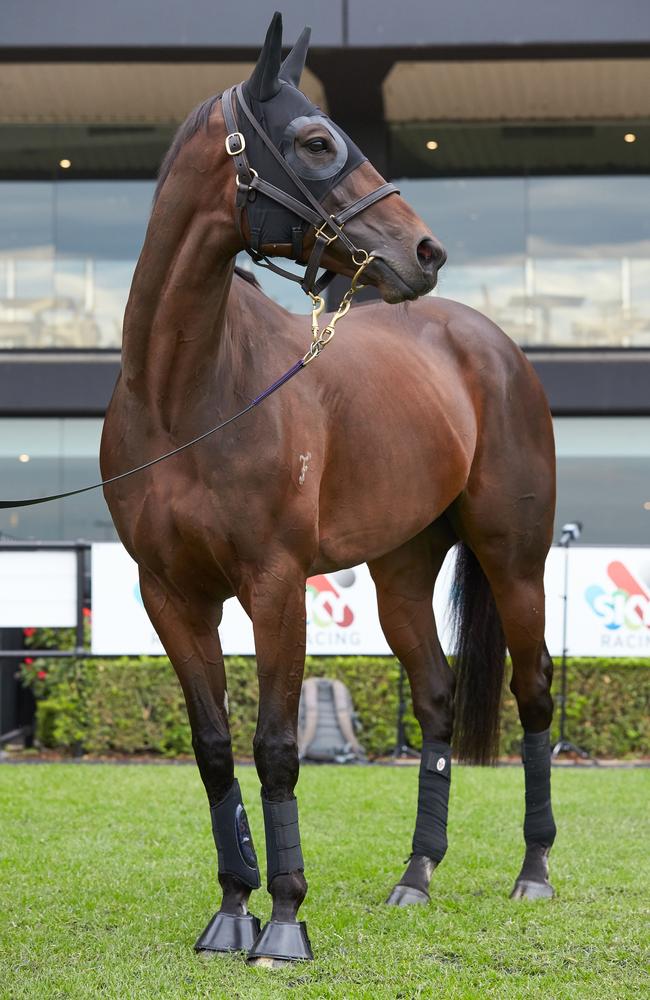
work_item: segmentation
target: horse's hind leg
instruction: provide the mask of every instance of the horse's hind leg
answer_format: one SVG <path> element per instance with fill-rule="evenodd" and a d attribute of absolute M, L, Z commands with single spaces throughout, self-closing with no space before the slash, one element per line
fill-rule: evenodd
<path fill-rule="evenodd" d="M 513 508 L 511 497 L 491 500 L 482 507 L 464 497 L 454 515 L 454 525 L 481 565 L 474 563 L 475 573 L 488 578 L 512 662 L 511 689 L 515 696 L 524 733 L 522 748 L 525 782 L 525 809 L 524 834 L 526 849 L 524 862 L 511 897 L 533 899 L 553 896 L 553 891 L 548 879 L 548 857 L 556 832 L 551 805 L 550 777 L 551 773 L 550 730 L 553 706 L 551 694 L 552 663 L 544 641 L 545 616 L 544 565 L 549 545 L 553 505 L 551 497 L 544 495 L 552 490 L 552 473 L 546 491 L 538 480 L 535 489 L 520 489 L 524 501 Z M 472 738 L 460 717 L 460 753 L 463 757 L 463 742 Z M 465 685 L 466 698 L 458 701 L 459 716 L 464 699 L 470 713 L 471 690 Z M 525 504 L 529 505 L 528 514 L 521 512 Z"/>
<path fill-rule="evenodd" d="M 247 909 L 250 892 L 260 885 L 259 870 L 238 783 L 235 779 L 226 704 L 226 683 L 223 660 L 217 629 L 221 614 L 220 606 L 199 593 L 179 593 L 142 569 L 139 576 L 144 604 L 179 678 L 185 697 L 192 733 L 192 741 L 197 763 L 209 800 L 213 831 L 218 857 L 218 876 L 223 892 L 221 907 L 197 940 L 195 947 L 198 952 L 225 952 L 249 949 L 259 931 L 259 922 Z"/>
<path fill-rule="evenodd" d="M 376 586 L 380 621 L 388 644 L 407 672 L 411 688 L 414 710 L 422 731 L 423 744 L 420 768 L 417 816 L 411 854 L 405 873 L 388 898 L 390 906 L 429 902 L 429 883 L 435 867 L 442 861 L 447 847 L 446 831 L 451 762 L 450 744 L 453 724 L 454 676 L 447 662 L 438 639 L 432 606 L 434 584 L 446 553 L 455 540 L 446 522 L 442 520 L 397 550 L 368 564 Z"/>
<path fill-rule="evenodd" d="M 516 899 L 552 897 L 553 891 L 548 879 L 548 855 L 555 839 L 556 829 L 551 806 L 551 762 L 550 731 L 553 709 L 553 703 L 550 691 L 553 668 L 544 640 L 544 609 L 543 562 L 525 576 L 499 571 L 500 584 L 491 581 L 512 661 L 511 689 L 516 699 L 523 732 L 522 753 L 525 781 L 525 803 L 524 836 L 526 847 L 524 861 L 511 896 Z"/>

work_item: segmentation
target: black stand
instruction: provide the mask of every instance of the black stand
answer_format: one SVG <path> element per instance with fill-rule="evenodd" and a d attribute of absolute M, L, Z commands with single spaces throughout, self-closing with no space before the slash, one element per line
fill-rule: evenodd
<path fill-rule="evenodd" d="M 566 526 L 559 544 L 565 548 L 563 608 L 563 643 L 561 665 L 561 692 L 557 700 L 560 708 L 560 728 L 559 739 L 553 748 L 551 756 L 555 760 L 560 754 L 567 753 L 574 754 L 582 759 L 597 763 L 587 751 L 568 740 L 566 734 L 567 671 L 568 585 L 569 555 L 570 542 L 576 536 L 566 530 Z M 578 529 L 578 534 L 581 527 L 581 524 Z"/>
<path fill-rule="evenodd" d="M 405 731 L 404 721 L 404 717 L 406 705 L 405 700 L 405 672 L 402 663 L 399 663 L 398 696 L 397 725 L 396 730 L 396 744 L 391 754 L 391 758 L 395 760 L 402 759 L 420 759 L 420 753 L 408 744 Z"/>

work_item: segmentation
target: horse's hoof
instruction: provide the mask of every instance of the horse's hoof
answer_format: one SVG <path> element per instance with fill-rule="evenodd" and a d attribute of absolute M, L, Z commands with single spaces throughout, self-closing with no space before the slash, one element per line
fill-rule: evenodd
<path fill-rule="evenodd" d="M 431 901 L 428 893 L 410 886 L 399 883 L 394 888 L 386 900 L 386 905 L 402 907 L 412 905 L 426 905 Z"/>
<path fill-rule="evenodd" d="M 539 882 L 527 880 L 518 880 L 515 885 L 510 895 L 510 899 L 517 900 L 525 899 L 532 900 L 551 898 L 554 896 L 554 891 L 549 882 Z"/>
<path fill-rule="evenodd" d="M 294 964 L 294 960 L 270 958 L 272 957 L 259 956 L 261 957 L 247 957 L 247 962 L 248 966 L 269 969 L 280 969 Z"/>
<path fill-rule="evenodd" d="M 280 921 L 271 919 L 264 927 L 249 951 L 247 961 L 252 965 L 260 965 L 273 968 L 288 962 L 306 961 L 313 960 L 313 953 L 304 921 Z"/>
<path fill-rule="evenodd" d="M 207 953 L 225 953 L 244 951 L 248 951 L 253 945 L 260 932 L 260 920 L 250 913 L 238 916 L 218 911 L 197 940 L 193 948 L 203 956 Z"/>

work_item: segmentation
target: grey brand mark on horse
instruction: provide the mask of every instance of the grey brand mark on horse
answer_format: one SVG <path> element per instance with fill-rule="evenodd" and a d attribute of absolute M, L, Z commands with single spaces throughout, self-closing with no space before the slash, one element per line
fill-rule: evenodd
<path fill-rule="evenodd" d="M 297 716 L 305 653 L 305 583 L 308 576 L 368 563 L 376 586 L 380 620 L 387 642 L 406 668 L 424 741 L 412 855 L 387 901 L 391 905 L 428 902 L 430 877 L 445 854 L 452 739 L 459 758 L 484 764 L 495 757 L 506 642 L 513 660 L 512 683 L 524 732 L 525 858 L 512 895 L 529 898 L 551 896 L 546 860 L 555 835 L 550 799 L 551 662 L 544 641 L 544 562 L 551 540 L 554 505 L 554 449 L 550 416 L 542 389 L 521 350 L 487 319 L 461 304 L 428 296 L 446 256 L 439 242 L 347 136 L 297 89 L 309 42 L 306 31 L 282 63 L 280 16 L 274 17 L 254 72 L 245 84 L 198 107 L 181 127 L 161 170 L 157 194 L 125 315 L 121 373 L 107 414 L 101 448 L 104 479 L 166 452 L 238 410 L 305 352 L 305 319 L 287 313 L 234 271 L 234 256 L 245 247 L 258 259 L 286 257 L 308 264 L 302 286 L 318 293 L 317 268 L 351 277 L 365 263 L 363 280 L 375 286 L 385 302 L 361 306 L 347 315 L 345 335 L 279 393 L 216 435 L 139 474 L 105 486 L 105 495 L 122 541 L 139 566 L 143 601 L 184 688 L 198 766 L 209 800 L 223 896 L 221 907 L 195 945 L 202 951 L 249 950 L 249 961 L 268 963 L 312 957 L 306 927 L 296 917 L 307 891 L 294 790 L 298 777 Z M 218 630 L 223 602 L 234 594 L 254 622 L 260 705 L 253 751 L 261 785 L 272 918 L 263 930 L 247 908 L 262 880 L 234 769 L 226 704 L 226 680 Z M 448 549 L 458 545 L 454 593 L 458 642 L 453 672 L 441 649 L 432 610 L 433 585 Z M 396 866 L 404 848 L 396 843 Z"/>

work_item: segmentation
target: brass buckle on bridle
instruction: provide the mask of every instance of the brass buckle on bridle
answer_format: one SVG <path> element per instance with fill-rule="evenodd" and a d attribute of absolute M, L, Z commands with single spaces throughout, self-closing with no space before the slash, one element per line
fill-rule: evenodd
<path fill-rule="evenodd" d="M 234 132 L 227 135 L 225 141 L 225 148 L 228 155 L 235 156 L 243 152 L 246 148 L 246 143 L 244 135 L 240 132 Z M 231 141 L 233 140 L 239 141 L 239 148 L 235 149 L 231 149 Z"/>
<path fill-rule="evenodd" d="M 325 228 L 333 223 L 336 225 L 334 216 L 330 216 L 330 219 L 324 220 L 320 227 L 315 232 L 315 240 L 321 238 L 326 241 L 326 245 L 328 246 L 340 237 L 338 232 L 336 232 L 330 236 L 325 232 Z M 343 228 L 343 226 L 338 226 L 339 230 Z"/>

